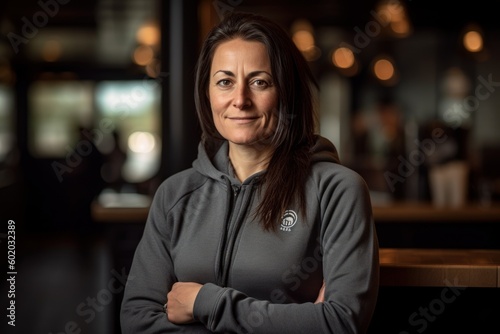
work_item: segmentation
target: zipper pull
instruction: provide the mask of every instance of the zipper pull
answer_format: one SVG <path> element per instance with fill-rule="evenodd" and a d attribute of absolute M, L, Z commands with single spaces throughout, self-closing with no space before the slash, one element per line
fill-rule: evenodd
<path fill-rule="evenodd" d="M 240 187 L 239 186 L 233 185 L 233 191 L 234 197 L 238 197 L 237 196 L 240 190 Z"/>

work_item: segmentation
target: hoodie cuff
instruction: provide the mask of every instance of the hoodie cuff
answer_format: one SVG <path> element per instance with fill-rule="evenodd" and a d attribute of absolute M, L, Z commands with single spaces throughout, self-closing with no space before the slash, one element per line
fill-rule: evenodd
<path fill-rule="evenodd" d="M 197 297 L 196 297 L 193 309 L 193 316 L 194 320 L 200 321 L 202 323 L 210 330 L 210 324 L 216 316 L 216 311 L 218 302 L 226 289 L 220 287 L 212 283 L 205 283 L 198 293 Z"/>

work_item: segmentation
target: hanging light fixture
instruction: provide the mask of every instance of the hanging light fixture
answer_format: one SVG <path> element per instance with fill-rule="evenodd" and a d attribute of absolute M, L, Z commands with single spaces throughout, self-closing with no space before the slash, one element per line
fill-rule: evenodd
<path fill-rule="evenodd" d="M 371 14 L 377 18 L 377 19 L 386 29 L 390 34 L 396 37 L 406 37 L 411 34 L 412 30 L 412 25 L 409 18 L 406 7 L 401 1 L 387 0 L 382 0 L 377 4 L 375 12 Z"/>
<path fill-rule="evenodd" d="M 316 45 L 313 28 L 311 23 L 304 19 L 300 19 L 295 21 L 292 25 L 291 30 L 292 34 L 292 38 L 294 42 L 297 47 L 305 57 L 307 61 L 313 61 L 319 58 L 321 54 L 321 51 Z"/>
<path fill-rule="evenodd" d="M 462 38 L 462 42 L 465 49 L 470 52 L 476 53 L 482 51 L 484 46 L 483 35 L 481 30 L 476 24 L 471 24 L 466 27 Z"/>
<path fill-rule="evenodd" d="M 333 51 L 331 56 L 331 60 L 334 66 L 343 74 L 348 76 L 352 76 L 358 73 L 359 66 L 356 58 L 352 50 L 347 47 L 339 47 Z"/>
<path fill-rule="evenodd" d="M 393 85 L 398 81 L 398 76 L 395 64 L 391 57 L 384 55 L 377 57 L 373 62 L 372 67 L 372 71 L 375 77 L 382 83 L 386 85 Z"/>

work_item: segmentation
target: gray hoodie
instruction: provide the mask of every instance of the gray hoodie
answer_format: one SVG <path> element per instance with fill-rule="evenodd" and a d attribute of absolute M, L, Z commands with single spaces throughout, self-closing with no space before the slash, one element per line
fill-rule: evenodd
<path fill-rule="evenodd" d="M 376 304 L 379 272 L 378 246 L 367 185 L 358 174 L 340 164 L 335 147 L 327 139 L 319 137 L 313 149 L 313 164 L 306 185 L 307 213 L 291 206 L 283 215 L 282 222 L 276 232 L 265 232 L 252 214 L 259 201 L 259 179 L 263 172 L 253 175 L 242 183 L 232 175 L 228 156 L 228 146 L 226 142 L 213 154 L 207 153 L 201 145 L 193 167 L 170 177 L 162 183 L 155 194 L 142 238 L 135 253 L 121 308 L 121 321 L 122 333 L 278 333 L 363 333 L 367 330 Z M 170 324 L 163 308 L 168 292 L 175 281 L 204 283 L 195 301 L 194 310 L 194 323 L 183 325 Z M 324 280 L 326 284 L 325 299 L 323 303 L 314 303 Z"/>

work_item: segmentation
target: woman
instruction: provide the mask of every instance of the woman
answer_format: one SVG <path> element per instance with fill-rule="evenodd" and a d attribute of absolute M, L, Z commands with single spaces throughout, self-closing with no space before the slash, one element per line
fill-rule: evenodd
<path fill-rule="evenodd" d="M 313 90 L 314 80 L 306 62 L 284 30 L 265 18 L 249 14 L 232 14 L 211 31 L 203 46 L 197 65 L 195 99 L 203 134 L 198 155 L 191 168 L 169 178 L 157 189 L 142 238 L 135 254 L 121 309 L 122 333 L 305 333 L 361 333 L 367 330 L 375 307 L 378 288 L 378 248 L 367 187 L 359 175 L 339 164 L 336 150 L 330 142 L 315 133 Z"/>

